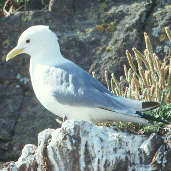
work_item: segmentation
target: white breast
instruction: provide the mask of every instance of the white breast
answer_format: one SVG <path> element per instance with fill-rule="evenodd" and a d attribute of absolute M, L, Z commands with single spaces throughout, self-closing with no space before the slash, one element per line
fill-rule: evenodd
<path fill-rule="evenodd" d="M 52 89 L 55 88 L 56 85 L 55 80 L 57 79 L 53 79 L 53 72 L 51 71 L 54 69 L 48 66 L 37 64 L 37 65 L 30 63 L 30 73 L 33 89 L 37 98 L 44 107 L 48 110 L 54 114 L 59 115 L 57 116 L 62 117 L 67 116 L 68 119 L 83 120 L 85 120 L 90 121 L 89 112 L 91 110 L 85 107 L 77 107 L 66 105 L 59 103 L 55 97 L 52 93 L 53 92 Z M 51 79 L 49 79 L 49 74 L 51 74 Z M 55 75 L 54 75 L 55 78 L 57 76 Z"/>

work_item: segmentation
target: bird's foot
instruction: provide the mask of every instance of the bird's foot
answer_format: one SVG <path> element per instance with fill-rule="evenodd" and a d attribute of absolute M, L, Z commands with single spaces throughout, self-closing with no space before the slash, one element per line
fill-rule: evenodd
<path fill-rule="evenodd" d="M 67 119 L 66 115 L 64 115 L 63 117 L 63 121 L 64 123 Z"/>

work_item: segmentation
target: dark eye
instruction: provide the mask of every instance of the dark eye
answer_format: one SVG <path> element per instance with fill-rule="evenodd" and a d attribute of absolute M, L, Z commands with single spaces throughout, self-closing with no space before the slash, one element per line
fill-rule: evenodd
<path fill-rule="evenodd" d="M 28 39 L 27 38 L 26 43 L 30 43 L 30 39 Z"/>

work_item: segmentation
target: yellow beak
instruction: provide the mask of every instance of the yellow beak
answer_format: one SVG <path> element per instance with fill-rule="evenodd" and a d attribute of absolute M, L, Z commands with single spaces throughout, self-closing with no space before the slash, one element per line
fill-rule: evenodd
<path fill-rule="evenodd" d="M 16 47 L 10 51 L 7 55 L 6 60 L 6 62 L 10 60 L 11 59 L 12 59 L 16 56 L 20 54 L 22 54 L 24 49 L 22 48 L 16 48 Z"/>

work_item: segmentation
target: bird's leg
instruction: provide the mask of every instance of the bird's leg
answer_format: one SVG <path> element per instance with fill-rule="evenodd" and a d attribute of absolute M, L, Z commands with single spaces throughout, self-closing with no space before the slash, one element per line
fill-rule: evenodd
<path fill-rule="evenodd" d="M 61 119 L 57 118 L 56 117 L 56 122 L 61 125 L 62 125 L 63 121 Z"/>
<path fill-rule="evenodd" d="M 67 116 L 65 114 L 63 117 L 63 121 L 64 123 L 67 119 Z"/>
<path fill-rule="evenodd" d="M 66 115 L 63 115 L 62 120 L 58 118 L 56 118 L 56 122 L 60 124 L 61 125 L 63 125 L 61 124 L 67 120 L 67 119 Z"/>

